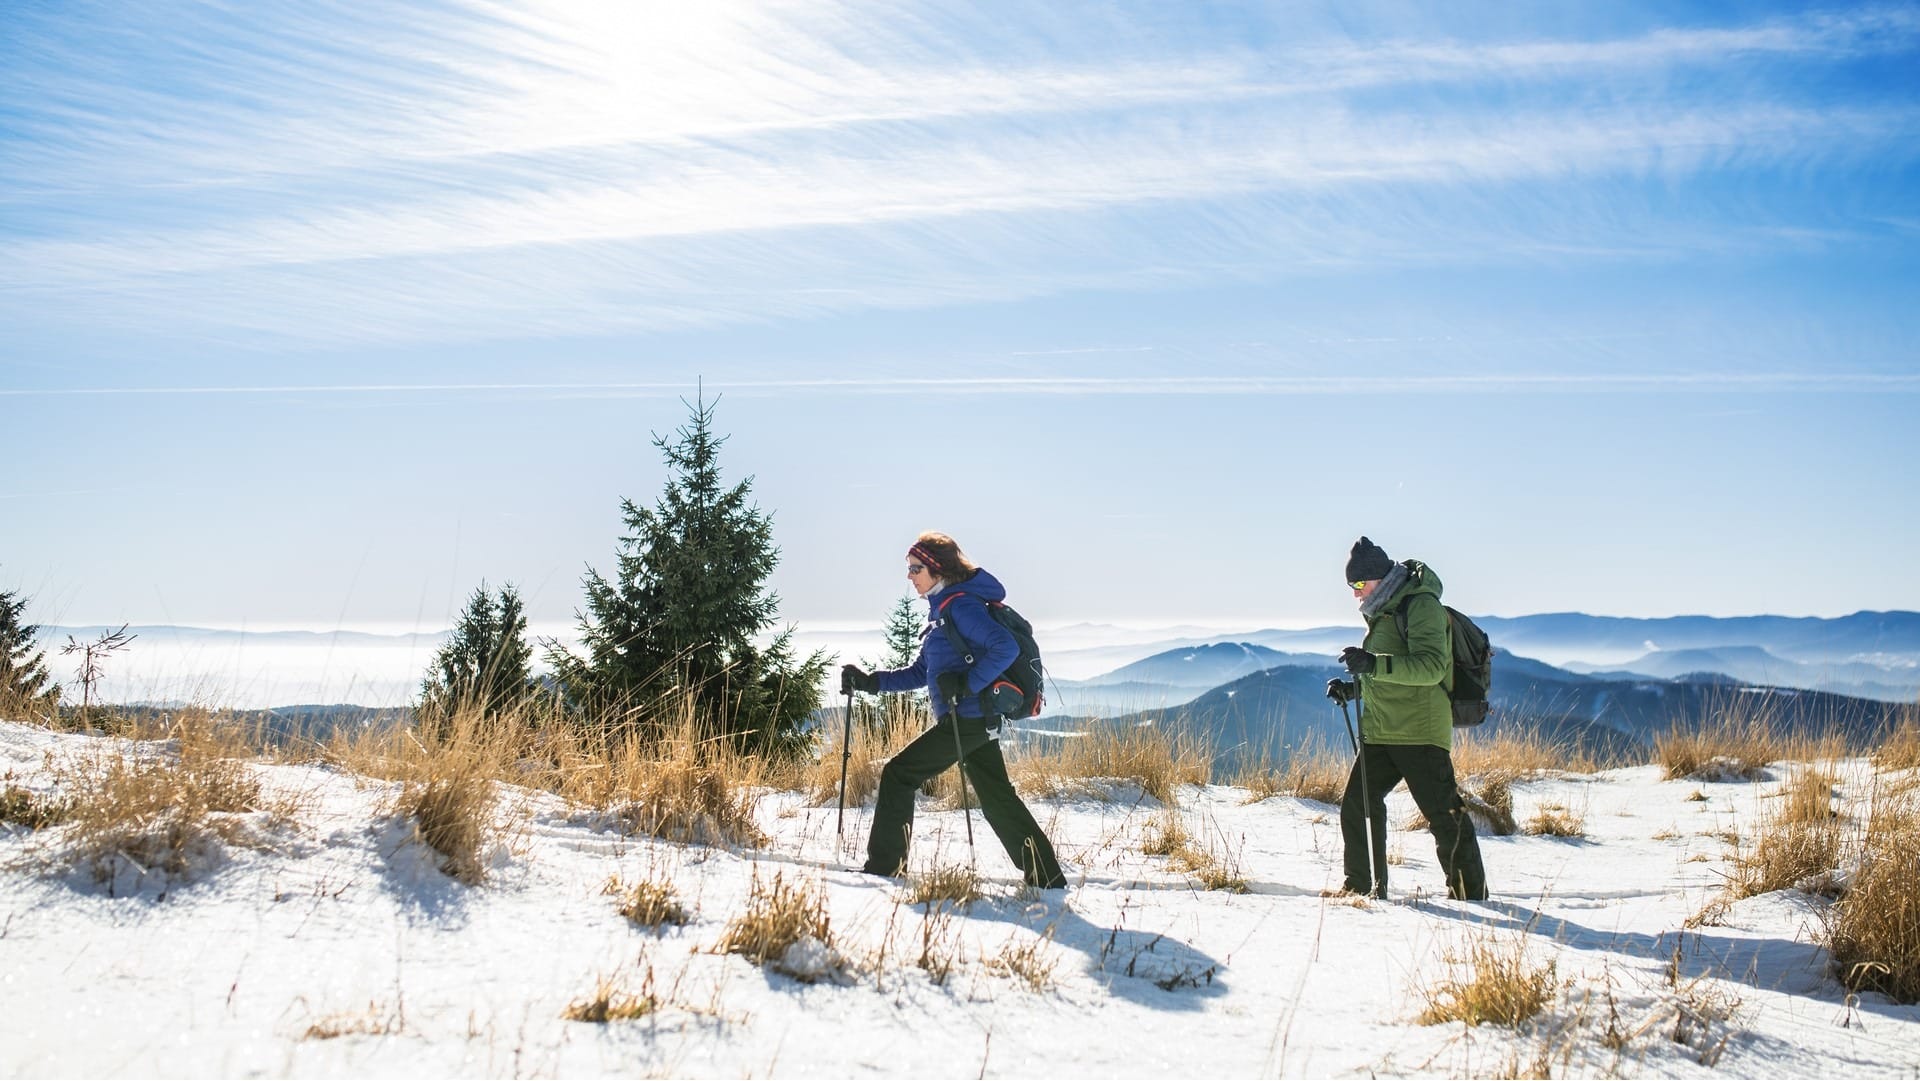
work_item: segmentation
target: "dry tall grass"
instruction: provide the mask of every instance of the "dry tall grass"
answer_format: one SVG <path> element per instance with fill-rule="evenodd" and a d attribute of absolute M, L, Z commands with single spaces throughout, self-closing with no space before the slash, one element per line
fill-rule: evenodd
<path fill-rule="evenodd" d="M 71 813 L 71 800 L 56 793 L 38 792 L 13 783 L 9 773 L 4 789 L 0 791 L 0 824 L 20 825 L 30 831 L 35 831 L 63 823 Z"/>
<path fill-rule="evenodd" d="M 1776 800 L 1755 824 L 1750 841 L 1734 833 L 1727 838 L 1734 848 L 1722 898 L 1711 903 L 1694 918 L 1707 923 L 1724 917 L 1730 901 L 1797 887 L 1831 890 L 1832 876 L 1841 862 L 1846 839 L 1841 818 L 1833 808 L 1834 774 L 1814 766 L 1803 766 L 1772 798 Z"/>
<path fill-rule="evenodd" d="M 1513 723 L 1498 725 L 1490 730 L 1455 729 L 1451 753 L 1456 776 L 1464 779 L 1477 777 L 1519 779 L 1557 772 L 1592 773 L 1616 764 L 1602 760 L 1593 753 L 1572 743 L 1550 739 L 1540 729 Z"/>
<path fill-rule="evenodd" d="M 996 957 L 989 959 L 985 962 L 990 971 L 1004 972 L 1024 982 L 1035 994 L 1044 991 L 1052 985 L 1059 958 L 1051 949 L 1055 929 L 1050 925 L 1045 933 L 1037 938 L 1031 938 L 1016 934 L 1005 943 Z"/>
<path fill-rule="evenodd" d="M 1872 796 L 1857 869 L 1839 901 L 1828 912 L 1829 945 L 1839 979 L 1852 990 L 1877 990 L 1902 1003 L 1920 1002 L 1920 798 L 1910 789 L 1898 790 L 1883 786 Z"/>
<path fill-rule="evenodd" d="M 1130 782 L 1138 785 L 1145 794 L 1167 805 L 1175 803 L 1179 784 L 1206 784 L 1210 780 L 1212 751 L 1202 736 L 1155 725 L 1124 727 L 1102 724 L 1082 736 L 1057 740 L 1044 751 L 1027 751 L 1009 765 L 1010 774 L 1022 793 L 1043 797 L 1087 795 L 1105 799 L 1113 794 L 1102 782 Z"/>
<path fill-rule="evenodd" d="M 156 873 L 169 880 L 188 875 L 197 861 L 212 854 L 217 843 L 254 843 L 258 835 L 236 816 L 261 811 L 289 817 L 296 810 L 291 800 L 269 800 L 243 758 L 247 754 L 216 726 L 197 719 L 176 726 L 171 747 L 151 754 L 125 754 L 116 749 L 103 750 L 56 771 L 56 780 L 65 797 L 67 832 L 62 838 L 69 860 L 90 870 L 101 882 L 112 882 L 123 860 L 142 877 Z"/>
<path fill-rule="evenodd" d="M 951 904 L 965 906 L 983 898 L 980 879 L 977 870 L 970 866 L 937 866 L 909 876 L 910 904 Z"/>
<path fill-rule="evenodd" d="M 1486 829 L 1495 836 L 1509 836 L 1518 832 L 1519 826 L 1515 818 L 1511 776 L 1503 773 L 1480 774 L 1459 787 L 1460 795 L 1469 812 L 1484 820 Z"/>
<path fill-rule="evenodd" d="M 655 990 L 653 969 L 649 964 L 643 975 L 641 989 L 637 992 L 626 991 L 618 974 L 597 979 L 595 990 L 587 997 L 570 1003 L 561 1014 L 567 1020 L 599 1024 L 638 1019 L 658 1012 L 664 1004 Z"/>
<path fill-rule="evenodd" d="M 400 782 L 382 811 L 412 822 L 421 842 L 438 853 L 441 870 L 457 880 L 474 886 L 484 881 L 489 851 L 502 830 L 495 814 L 495 780 L 505 775 L 516 750 L 519 735 L 510 719 L 497 718 L 477 710 L 461 709 L 415 729 L 392 729 L 337 738 L 331 754 L 335 762 L 360 774 Z"/>
<path fill-rule="evenodd" d="M 1578 839 L 1584 837 L 1585 818 L 1583 814 L 1561 804 L 1542 804 L 1524 825 L 1524 831 L 1530 835 Z"/>
<path fill-rule="evenodd" d="M 1745 704 L 1736 698 L 1732 705 L 1713 710 L 1697 729 L 1686 730 L 1676 725 L 1655 739 L 1654 760 L 1663 767 L 1666 779 L 1751 780 L 1764 776 L 1767 764 L 1785 757 L 1788 751 L 1772 723 L 1771 710 L 1768 706 Z"/>
<path fill-rule="evenodd" d="M 1920 705 L 1910 705 L 1902 709 L 1900 718 L 1873 754 L 1874 765 L 1883 770 L 1920 770 Z"/>
<path fill-rule="evenodd" d="M 851 743 L 845 745 L 846 805 L 852 807 L 868 806 L 874 797 L 883 765 L 932 724 L 931 712 L 924 700 L 912 695 L 886 695 L 877 704 L 857 703 Z M 829 734 L 821 757 L 807 768 L 799 783 L 814 806 L 830 806 L 839 802 L 845 725 Z"/>
<path fill-rule="evenodd" d="M 1038 740 L 1025 741 L 1008 758 L 1009 775 L 1022 795 L 1038 798 L 1073 796 L 1111 797 L 1111 783 L 1134 783 L 1152 797 L 1171 804 L 1178 784 L 1206 784 L 1210 774 L 1211 751 L 1200 739 L 1156 726 L 1122 729 L 1102 725 L 1083 735 L 1048 741 L 1043 747 Z M 846 805 L 863 806 L 871 803 L 884 764 L 933 724 L 927 703 L 909 695 L 890 695 L 855 723 L 846 759 Z M 822 756 L 805 767 L 795 783 L 815 806 L 835 805 L 840 797 L 843 728 L 829 734 Z M 962 796 L 958 771 L 949 769 L 927 782 L 922 791 L 948 808 L 959 807 Z M 775 784 L 785 778 L 767 778 Z"/>
<path fill-rule="evenodd" d="M 729 921 L 713 952 L 739 954 L 758 964 L 778 963 L 791 947 L 808 938 L 827 946 L 833 945 L 824 889 L 819 882 L 810 880 L 789 882 L 777 871 L 770 880 L 763 879 L 756 870 L 751 881 L 745 910 Z"/>
<path fill-rule="evenodd" d="M 1772 817 L 1779 822 L 1795 824 L 1814 824 L 1831 822 L 1838 817 L 1834 804 L 1836 775 L 1828 769 L 1809 765 L 1800 769 L 1781 789 L 1777 796 L 1780 802 L 1774 810 Z"/>
<path fill-rule="evenodd" d="M 685 925 L 690 921 L 690 916 L 679 899 L 677 888 L 669 878 L 654 875 L 631 883 L 616 876 L 609 879 L 602 893 L 620 898 L 619 913 L 637 926 L 656 929 L 666 924 Z"/>
<path fill-rule="evenodd" d="M 1515 1026 L 1531 1018 L 1551 1003 L 1558 990 L 1557 961 L 1533 962 L 1526 955 L 1529 934 L 1516 934 L 1504 941 L 1489 930 L 1468 938 L 1464 951 L 1448 955 L 1449 975 L 1422 990 L 1427 1004 L 1418 1017 L 1418 1023 L 1428 1025 L 1459 1021 L 1471 1026 L 1492 1023 Z"/>
<path fill-rule="evenodd" d="M 761 845 L 767 840 L 754 817 L 770 766 L 764 758 L 740 753 L 726 737 L 707 736 L 690 695 L 662 707 L 670 714 L 645 732 L 581 724 L 545 713 L 537 703 L 498 715 L 457 707 L 414 730 L 373 731 L 338 739 L 328 750 L 328 760 L 354 772 L 403 782 L 394 810 L 420 821 L 423 838 L 444 854 L 451 872 L 463 877 L 478 873 L 480 852 L 495 838 L 493 780 L 548 790 L 573 802 L 611 812 L 627 831 L 687 843 Z"/>
<path fill-rule="evenodd" d="M 1351 754 L 1330 746 L 1316 735 L 1308 738 L 1289 752 L 1284 764 L 1275 766 L 1264 758 L 1246 760 L 1228 783 L 1248 791 L 1248 802 L 1257 802 L 1280 794 L 1323 803 L 1338 804 L 1344 792 L 1352 762 Z"/>

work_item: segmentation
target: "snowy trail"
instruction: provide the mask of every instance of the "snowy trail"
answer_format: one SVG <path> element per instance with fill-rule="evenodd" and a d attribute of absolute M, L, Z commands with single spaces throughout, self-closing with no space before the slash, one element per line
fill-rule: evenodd
<path fill-rule="evenodd" d="M 1522 836 L 1483 839 L 1495 897 L 1479 905 L 1441 899 L 1428 835 L 1397 829 L 1412 809 L 1402 792 L 1391 798 L 1394 902 L 1360 907 L 1318 894 L 1338 876 L 1339 840 L 1332 807 L 1287 797 L 1250 803 L 1234 788 L 1185 789 L 1181 813 L 1253 882 L 1252 893 L 1207 892 L 1138 847 L 1160 807 L 1082 799 L 1039 804 L 1076 883 L 1061 896 L 1028 893 L 975 817 L 986 899 L 956 914 L 910 905 L 904 888 L 845 868 L 864 840 L 867 812 L 849 809 L 845 841 L 835 843 L 835 811 L 775 792 L 759 808 L 771 845 L 760 851 L 684 847 L 622 836 L 538 793 L 501 802 L 521 809 L 478 889 L 449 881 L 405 829 L 376 814 L 384 787 L 312 767 L 260 766 L 270 786 L 305 795 L 299 822 L 260 848 L 231 847 L 197 881 L 110 898 L 87 878 L 43 869 L 55 832 L 0 834 L 0 949 L 9 1001 L 0 1069 L 13 1076 L 991 1076 L 1107 1077 L 1456 1075 L 1512 1072 L 1546 1054 L 1556 1074 L 1767 1077 L 1911 1075 L 1920 1068 L 1920 1010 L 1868 994 L 1851 1003 L 1827 972 L 1816 897 L 1781 892 L 1733 904 L 1720 925 L 1686 928 L 1726 872 L 1724 832 L 1749 824 L 1779 784 L 1664 782 L 1649 768 L 1515 785 L 1516 813 L 1571 799 L 1586 817 L 1584 841 Z M 1563 986 L 1536 1033 L 1414 1022 L 1448 957 L 1473 941 L 1523 944 L 1529 958 L 1554 960 Z M 776 873 L 821 884 L 845 973 L 809 984 L 712 950 L 728 919 L 742 911 L 752 876 Z M 622 920 L 604 886 L 612 878 L 670 878 L 693 919 L 656 933 Z M 85 740 L 0 723 L 0 768 L 28 787 L 46 786 L 45 756 L 74 754 Z M 637 992 L 650 975 L 664 1006 L 644 1019 L 601 1026 L 561 1019 L 605 977 Z M 916 865 L 965 863 L 968 851 L 958 811 L 921 810 Z M 1053 965 L 1039 992 L 1008 970 L 1004 959 L 1023 950 Z M 1618 1053 L 1602 1043 L 1610 1010 L 1634 1035 Z M 1864 764 L 1850 763 L 1841 794 L 1864 792 Z M 1684 1038 L 1681 1008 L 1705 1011 Z M 920 961 L 949 964 L 943 981 Z"/>

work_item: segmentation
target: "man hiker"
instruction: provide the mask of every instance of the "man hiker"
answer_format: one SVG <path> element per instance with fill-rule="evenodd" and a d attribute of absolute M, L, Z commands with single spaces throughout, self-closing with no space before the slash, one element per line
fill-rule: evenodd
<path fill-rule="evenodd" d="M 1337 703 L 1355 702 L 1359 711 L 1358 748 L 1341 806 L 1345 891 L 1385 898 L 1387 890 L 1385 795 L 1404 778 L 1415 804 L 1428 821 L 1450 898 L 1481 901 L 1489 896 L 1476 832 L 1459 793 L 1450 752 L 1454 717 L 1447 689 L 1452 677 L 1452 643 L 1437 573 L 1416 559 L 1397 563 L 1364 535 L 1352 547 L 1345 574 L 1368 627 L 1361 646 L 1345 648 L 1340 658 L 1352 678 L 1329 680 L 1326 694 Z"/>

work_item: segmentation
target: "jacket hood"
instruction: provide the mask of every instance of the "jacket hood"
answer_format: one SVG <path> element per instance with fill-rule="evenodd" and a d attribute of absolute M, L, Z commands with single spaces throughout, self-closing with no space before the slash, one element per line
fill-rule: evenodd
<path fill-rule="evenodd" d="M 938 592 L 928 596 L 930 610 L 937 610 L 939 605 L 954 593 L 964 593 L 988 604 L 1002 602 L 1006 596 L 1006 589 L 993 575 L 984 569 L 977 569 L 973 575 L 961 582 L 947 586 Z"/>
<path fill-rule="evenodd" d="M 1403 561 L 1409 572 L 1409 580 L 1394 596 L 1389 607 L 1396 606 L 1404 600 L 1420 593 L 1429 593 L 1437 599 L 1441 597 L 1443 588 L 1440 578 L 1432 568 L 1416 559 Z"/>

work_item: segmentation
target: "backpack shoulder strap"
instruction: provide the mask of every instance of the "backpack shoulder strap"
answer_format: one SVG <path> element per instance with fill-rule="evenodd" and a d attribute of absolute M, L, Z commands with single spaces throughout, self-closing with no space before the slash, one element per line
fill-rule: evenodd
<path fill-rule="evenodd" d="M 1395 609 L 1395 620 L 1403 642 L 1408 642 L 1408 610 L 1412 602 L 1419 596 L 1424 594 L 1411 594 L 1400 601 Z M 1451 611 L 1442 604 L 1443 612 L 1450 632 L 1453 623 Z"/>
<path fill-rule="evenodd" d="M 956 622 L 945 614 L 946 607 L 965 593 L 956 592 L 942 600 L 937 612 L 938 617 L 950 644 L 957 654 L 971 667 L 976 662 L 972 648 L 965 640 L 958 628 Z"/>

